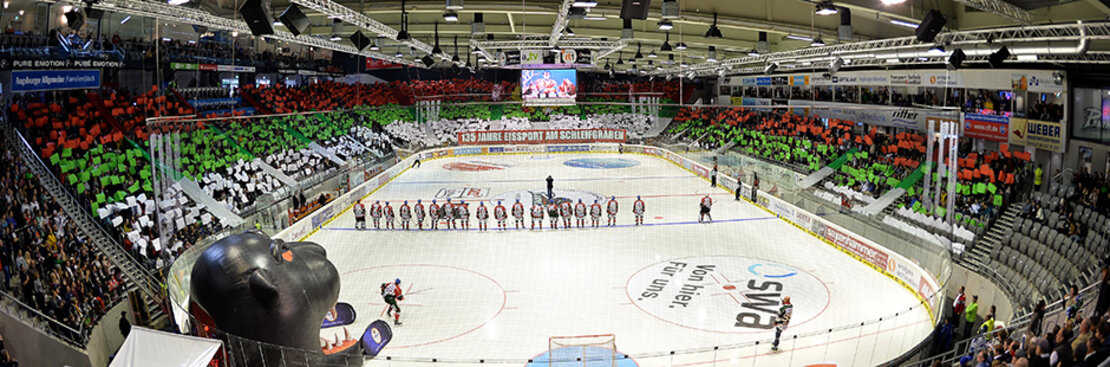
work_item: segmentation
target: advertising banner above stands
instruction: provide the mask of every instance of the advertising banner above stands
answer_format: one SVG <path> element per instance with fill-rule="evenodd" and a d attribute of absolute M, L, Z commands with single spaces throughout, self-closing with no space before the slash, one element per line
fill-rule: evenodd
<path fill-rule="evenodd" d="M 1030 147 L 1034 147 L 1038 149 L 1063 153 L 1065 147 L 1064 140 L 1067 135 L 1064 124 L 1060 122 L 1051 122 L 1027 119 L 1023 118 L 1011 118 L 1010 123 L 1009 144 Z"/>
<path fill-rule="evenodd" d="M 402 65 L 383 60 L 367 57 L 365 64 L 365 70 L 388 69 L 401 68 Z"/>
<path fill-rule="evenodd" d="M 458 133 L 458 141 L 460 145 L 491 144 L 550 144 L 573 143 L 601 142 L 622 143 L 627 139 L 626 129 L 588 129 L 586 130 L 517 130 L 495 131 L 471 131 Z"/>
<path fill-rule="evenodd" d="M 224 65 L 203 64 L 185 63 L 171 63 L 171 68 L 176 70 L 211 71 L 227 72 L 246 73 L 252 73 L 256 72 L 256 68 L 252 66 Z"/>
<path fill-rule="evenodd" d="M 1010 121 L 1009 117 L 966 113 L 962 116 L 963 124 L 964 136 L 971 138 L 977 138 L 1000 142 L 1008 142 L 1009 138 L 1009 127 Z"/>
<path fill-rule="evenodd" d="M 59 60 L 29 59 L 18 59 L 14 60 L 2 59 L 0 62 L 0 69 L 88 69 L 111 68 L 120 68 L 124 67 L 123 61 L 101 60 L 71 60 L 73 59 Z"/>
<path fill-rule="evenodd" d="M 1073 100 L 1071 106 L 1072 112 L 1071 133 L 1074 138 L 1110 144 L 1110 90 L 1091 88 L 1075 88 Z"/>
<path fill-rule="evenodd" d="M 790 74 L 779 76 L 769 76 L 733 77 L 725 78 L 725 84 L 731 86 L 773 86 L 780 85 L 803 86 L 824 86 L 847 85 L 877 86 L 973 88 L 995 90 L 1016 90 L 1049 93 L 1060 93 L 1065 92 L 1060 72 L 1049 70 L 964 70 L 950 71 L 942 69 L 937 70 L 868 71 L 843 71 L 831 76 L 825 76 L 826 73 Z"/>
<path fill-rule="evenodd" d="M 58 90 L 99 88 L 101 84 L 101 70 L 14 70 L 11 75 L 12 79 L 11 92 L 24 92 Z"/>
<path fill-rule="evenodd" d="M 833 118 L 841 120 L 860 122 L 873 125 L 894 127 L 924 131 L 926 127 L 926 117 L 957 119 L 959 115 L 954 111 L 950 112 L 912 108 L 900 108 L 876 106 L 868 107 L 864 105 L 847 103 L 819 102 L 800 100 L 790 100 L 788 104 L 801 108 L 793 108 L 795 112 L 823 118 Z M 950 116 L 942 116 L 947 113 Z"/>

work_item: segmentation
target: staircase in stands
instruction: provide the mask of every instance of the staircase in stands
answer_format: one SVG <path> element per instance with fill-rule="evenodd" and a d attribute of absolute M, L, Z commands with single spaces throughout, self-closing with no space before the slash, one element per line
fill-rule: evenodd
<path fill-rule="evenodd" d="M 1020 205 L 1015 203 L 1009 205 L 998 219 L 994 221 L 987 233 L 977 239 L 962 257 L 957 261 L 970 269 L 979 269 L 993 253 L 1001 249 L 1005 230 L 1012 227 L 1014 220 L 1020 211 Z"/>
<path fill-rule="evenodd" d="M 18 131 L 10 127 L 3 127 L 9 130 L 9 147 L 16 150 L 23 161 L 31 170 L 46 190 L 62 208 L 68 218 L 76 222 L 77 226 L 101 254 L 105 255 L 122 273 L 128 291 L 137 291 L 142 297 L 146 312 L 152 325 L 159 325 L 166 313 L 163 307 L 164 301 L 162 282 L 140 262 L 129 254 L 118 240 L 112 237 L 90 213 L 69 192 L 33 151 L 31 147 Z"/>

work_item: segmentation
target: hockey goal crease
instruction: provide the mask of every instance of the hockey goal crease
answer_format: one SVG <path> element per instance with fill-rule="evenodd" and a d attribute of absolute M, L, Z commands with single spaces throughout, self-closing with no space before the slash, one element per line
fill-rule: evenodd
<path fill-rule="evenodd" d="M 549 337 L 548 363 L 550 367 L 571 367 L 575 366 L 592 367 L 617 367 L 618 354 L 615 342 L 615 334 L 600 334 L 598 335 L 559 336 Z"/>

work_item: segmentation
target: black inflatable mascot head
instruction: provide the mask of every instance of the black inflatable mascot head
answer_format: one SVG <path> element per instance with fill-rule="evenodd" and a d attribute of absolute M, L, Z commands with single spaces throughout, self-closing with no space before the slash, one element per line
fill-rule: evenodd
<path fill-rule="evenodd" d="M 201 254 L 193 268 L 191 278 L 192 300 L 208 314 L 218 330 L 249 339 L 282 346 L 315 351 L 320 351 L 319 335 L 326 312 L 336 304 L 340 287 L 339 275 L 332 263 L 326 259 L 326 252 L 321 246 L 310 242 L 285 243 L 255 232 L 247 232 L 226 237 L 214 243 Z"/>

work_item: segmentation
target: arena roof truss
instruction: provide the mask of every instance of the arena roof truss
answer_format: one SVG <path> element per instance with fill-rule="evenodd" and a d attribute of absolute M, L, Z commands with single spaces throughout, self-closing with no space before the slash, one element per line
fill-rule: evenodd
<path fill-rule="evenodd" d="M 92 6 L 97 9 L 153 18 L 166 21 L 182 22 L 243 33 L 250 34 L 250 29 L 244 21 L 224 18 L 196 9 L 168 5 L 168 3 L 137 0 L 102 0 Z M 275 30 L 274 34 L 262 36 L 277 40 L 370 57 L 404 65 L 424 67 L 412 61 L 373 51 L 358 51 L 352 46 L 340 44 L 329 40 L 305 34 L 295 36 L 287 31 Z"/>
<path fill-rule="evenodd" d="M 1088 51 L 1092 40 L 1110 40 L 1110 23 L 1077 23 L 1046 25 L 942 33 L 933 43 L 921 43 L 912 36 L 805 48 L 755 56 L 742 57 L 698 64 L 684 68 L 672 67 L 650 73 L 656 75 L 705 76 L 723 73 L 730 74 L 751 74 L 762 73 L 769 64 L 777 64 L 780 69 L 805 69 L 822 68 L 838 58 L 844 59 L 844 68 L 866 66 L 945 63 L 955 49 L 961 49 L 966 55 L 965 63 L 977 63 L 986 62 L 990 54 L 1006 45 L 1012 56 L 1023 62 L 1086 64 L 1110 64 L 1105 51 Z M 944 51 L 931 50 L 938 45 L 944 45 Z"/>

